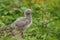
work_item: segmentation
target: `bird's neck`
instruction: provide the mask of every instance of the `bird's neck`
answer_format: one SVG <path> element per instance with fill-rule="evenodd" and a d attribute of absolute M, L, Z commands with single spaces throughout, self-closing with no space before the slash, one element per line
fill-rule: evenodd
<path fill-rule="evenodd" d="M 28 19 L 31 19 L 32 18 L 31 15 L 32 14 L 28 15 L 26 15 L 24 16 Z"/>

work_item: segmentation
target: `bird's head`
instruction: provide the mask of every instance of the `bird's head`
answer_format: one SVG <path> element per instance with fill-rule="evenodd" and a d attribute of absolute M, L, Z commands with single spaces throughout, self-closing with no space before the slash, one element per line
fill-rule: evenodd
<path fill-rule="evenodd" d="M 24 14 L 28 15 L 34 12 L 30 9 L 26 9 L 24 12 Z"/>

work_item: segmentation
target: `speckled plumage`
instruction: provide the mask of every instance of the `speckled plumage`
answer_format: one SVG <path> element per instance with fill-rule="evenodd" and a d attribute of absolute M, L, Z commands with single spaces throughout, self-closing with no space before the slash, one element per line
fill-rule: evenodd
<path fill-rule="evenodd" d="M 32 23 L 32 19 L 31 15 L 32 11 L 31 9 L 27 9 L 24 11 L 24 15 L 26 16 L 22 17 L 19 18 L 15 20 L 17 21 L 14 21 L 11 25 L 12 28 L 15 28 L 19 30 L 21 34 L 22 35 L 23 35 L 23 31 L 27 28 L 28 28 L 31 23 Z"/>

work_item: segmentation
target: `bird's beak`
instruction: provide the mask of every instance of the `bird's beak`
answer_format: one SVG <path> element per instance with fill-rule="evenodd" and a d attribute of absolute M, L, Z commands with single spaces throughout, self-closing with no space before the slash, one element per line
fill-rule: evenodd
<path fill-rule="evenodd" d="M 31 13 L 34 14 L 34 12 Z"/>

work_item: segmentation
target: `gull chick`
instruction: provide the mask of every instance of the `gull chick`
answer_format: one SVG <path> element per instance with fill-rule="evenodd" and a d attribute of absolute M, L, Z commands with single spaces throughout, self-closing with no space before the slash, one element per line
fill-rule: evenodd
<path fill-rule="evenodd" d="M 21 17 L 15 20 L 11 25 L 11 27 L 16 29 L 19 30 L 21 36 L 23 36 L 23 31 L 28 28 L 29 28 L 32 22 L 32 16 L 30 15 L 34 12 L 30 9 L 26 9 L 24 12 L 24 17 Z"/>

